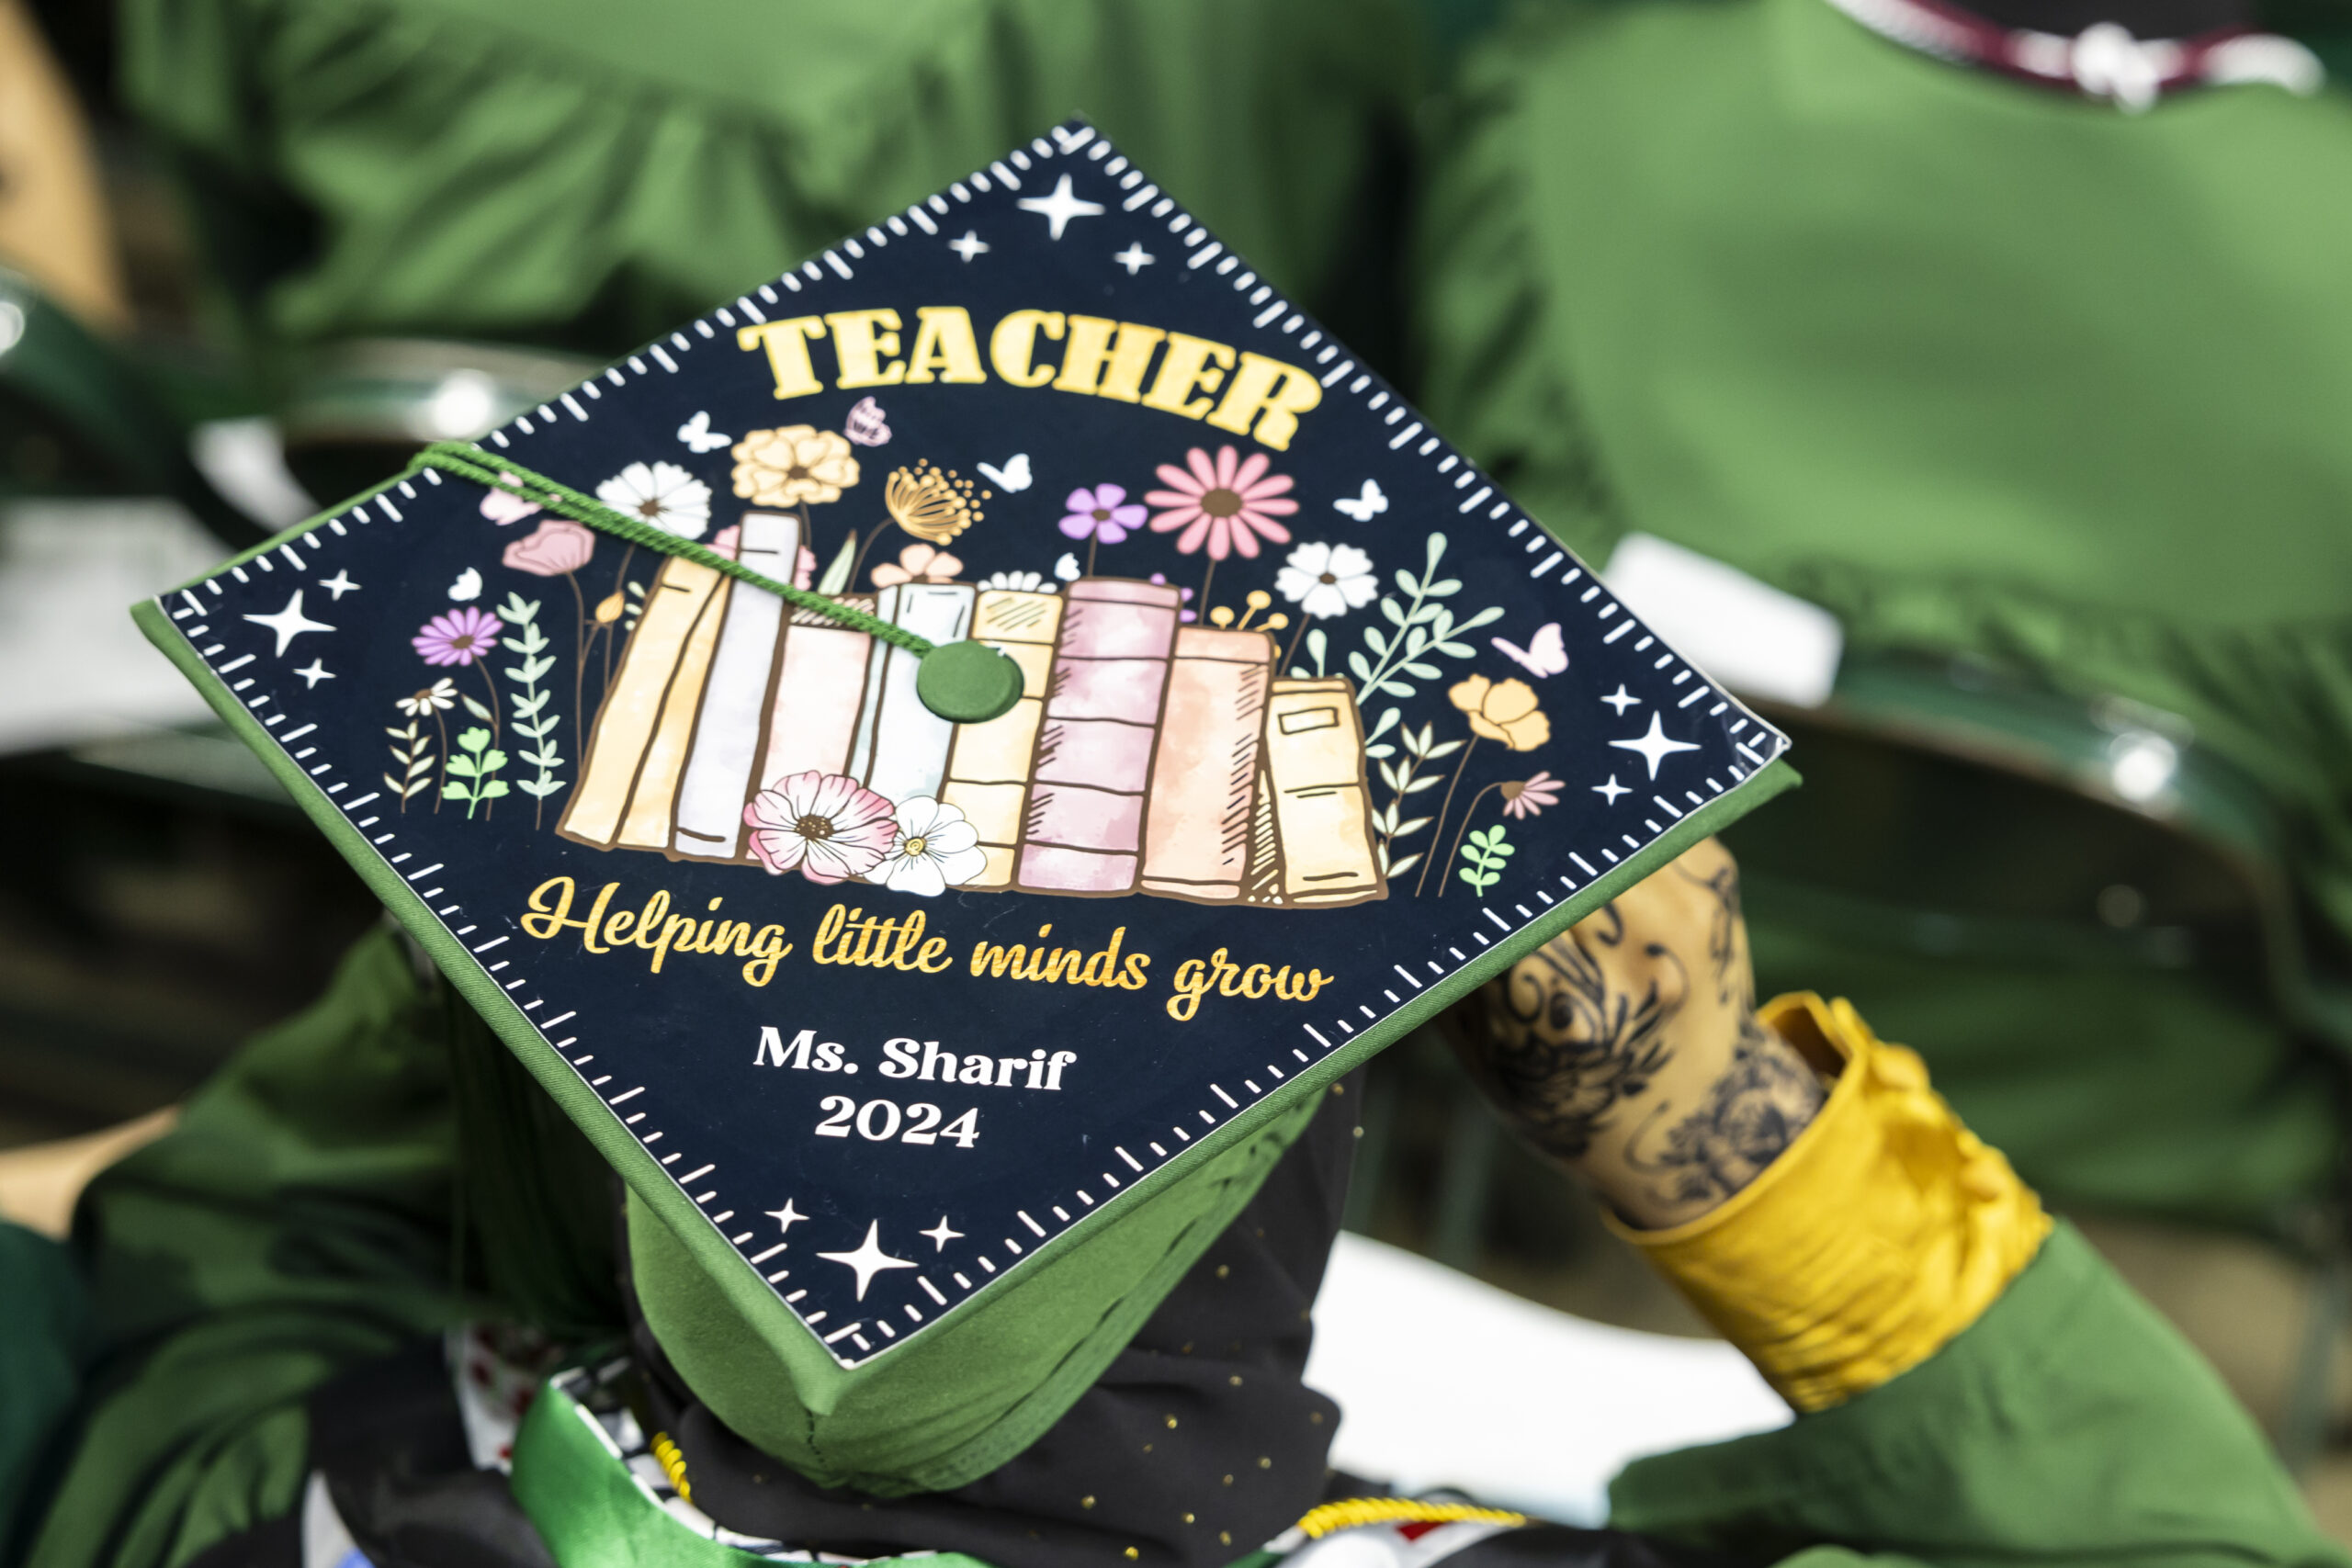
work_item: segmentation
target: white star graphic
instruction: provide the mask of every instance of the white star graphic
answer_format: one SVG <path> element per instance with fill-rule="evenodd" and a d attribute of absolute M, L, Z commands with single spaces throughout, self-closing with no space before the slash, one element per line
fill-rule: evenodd
<path fill-rule="evenodd" d="M 1138 242 L 1132 242 L 1125 251 L 1115 254 L 1112 259 L 1127 269 L 1131 276 L 1136 276 L 1143 265 L 1153 264 L 1157 260 L 1152 254 L 1143 250 Z"/>
<path fill-rule="evenodd" d="M 357 590 L 361 585 L 350 580 L 345 571 L 340 570 L 333 579 L 320 580 L 320 585 L 329 590 L 334 601 L 338 602 L 345 592 Z"/>
<path fill-rule="evenodd" d="M 1073 194 L 1071 177 L 1067 174 L 1063 174 L 1055 190 L 1049 197 L 1024 198 L 1016 204 L 1023 209 L 1036 212 L 1047 219 L 1050 228 L 1050 238 L 1057 242 L 1062 237 L 1068 222 L 1074 217 L 1100 215 L 1105 210 L 1102 205 L 1076 197 Z"/>
<path fill-rule="evenodd" d="M 818 1254 L 819 1258 L 837 1262 L 854 1270 L 857 1277 L 856 1299 L 862 1303 L 872 1278 L 876 1273 L 891 1269 L 919 1267 L 913 1261 L 896 1258 L 882 1251 L 878 1244 L 878 1220 L 870 1223 L 867 1235 L 858 1248 L 853 1251 Z"/>
<path fill-rule="evenodd" d="M 333 672 L 326 670 L 321 659 L 314 659 L 311 665 L 297 670 L 295 673 L 306 681 L 306 690 L 314 689 L 321 681 L 335 678 Z"/>
<path fill-rule="evenodd" d="M 1629 740 L 1613 740 L 1608 743 L 1612 747 L 1631 750 L 1642 755 L 1648 765 L 1649 777 L 1653 782 L 1657 778 L 1660 762 L 1670 754 L 1701 749 L 1695 744 L 1674 741 L 1663 736 L 1661 717 L 1654 712 L 1648 731 L 1643 737 Z"/>
<path fill-rule="evenodd" d="M 1613 806 L 1617 796 L 1633 792 L 1624 786 L 1619 785 L 1612 773 L 1605 784 L 1591 787 L 1594 793 L 1602 794 L 1607 804 Z"/>
<path fill-rule="evenodd" d="M 781 1233 L 788 1233 L 791 1224 L 809 1217 L 795 1210 L 790 1199 L 781 1210 L 765 1212 L 769 1216 L 779 1219 Z"/>
<path fill-rule="evenodd" d="M 1622 682 L 1615 692 L 1599 700 L 1611 706 L 1621 718 L 1628 706 L 1640 705 L 1642 699 L 1628 695 Z"/>
<path fill-rule="evenodd" d="M 967 230 L 967 233 L 959 239 L 948 243 L 947 248 L 957 253 L 967 265 L 978 254 L 989 252 L 992 247 L 978 239 L 975 231 Z"/>
<path fill-rule="evenodd" d="M 934 1241 L 937 1249 L 943 1251 L 948 1241 L 961 1238 L 964 1233 L 954 1232 L 949 1226 L 947 1217 L 943 1214 L 938 1225 L 933 1229 L 918 1233 Z"/>
<path fill-rule="evenodd" d="M 294 637 L 305 632 L 334 630 L 334 626 L 309 619 L 301 612 L 303 591 L 297 589 L 283 610 L 268 615 L 247 614 L 242 618 L 270 628 L 277 636 L 276 654 L 282 658 Z"/>

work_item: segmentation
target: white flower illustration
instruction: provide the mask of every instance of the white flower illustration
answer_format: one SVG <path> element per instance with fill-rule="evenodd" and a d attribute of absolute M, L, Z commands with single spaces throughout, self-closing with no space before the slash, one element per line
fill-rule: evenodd
<path fill-rule="evenodd" d="M 978 585 L 982 588 L 1052 593 L 1057 592 L 1056 585 L 1039 572 L 1000 570 L 989 576 Z"/>
<path fill-rule="evenodd" d="M 958 808 L 925 796 L 913 796 L 897 807 L 898 840 L 892 850 L 865 878 L 894 891 L 931 897 L 970 880 L 985 869 L 986 854 L 978 848 L 978 833 Z"/>
<path fill-rule="evenodd" d="M 699 539 L 709 525 L 711 491 L 682 467 L 667 462 L 634 462 L 597 486 L 597 497 L 618 512 L 684 539 Z"/>
<path fill-rule="evenodd" d="M 1286 600 L 1316 618 L 1331 618 L 1369 604 L 1378 594 L 1378 583 L 1370 558 L 1354 545 L 1309 542 L 1295 547 L 1276 576 L 1275 586 Z"/>
<path fill-rule="evenodd" d="M 454 682 L 447 677 L 435 680 L 432 685 L 406 697 L 394 699 L 394 705 L 402 713 L 413 717 L 427 716 L 437 711 L 446 711 L 455 707 L 457 694 Z"/>

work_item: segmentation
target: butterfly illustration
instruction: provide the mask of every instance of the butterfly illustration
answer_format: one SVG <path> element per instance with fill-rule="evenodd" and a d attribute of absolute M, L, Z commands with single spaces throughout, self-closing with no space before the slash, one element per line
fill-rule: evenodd
<path fill-rule="evenodd" d="M 448 596 L 452 601 L 462 603 L 471 601 L 479 596 L 483 587 L 481 575 L 478 569 L 469 566 L 460 573 L 448 590 Z"/>
<path fill-rule="evenodd" d="M 1342 498 L 1333 501 L 1334 507 L 1359 523 L 1368 522 L 1374 516 L 1388 510 L 1389 501 L 1374 479 L 1366 479 L 1363 483 L 1360 498 Z"/>
<path fill-rule="evenodd" d="M 697 411 L 688 422 L 679 427 L 676 433 L 678 439 L 696 454 L 705 454 L 729 446 L 734 437 L 709 430 L 709 416 L 707 411 Z"/>
<path fill-rule="evenodd" d="M 1538 678 L 1555 675 L 1566 670 L 1569 662 L 1565 648 L 1561 625 L 1556 621 L 1541 626 L 1532 636 L 1528 647 L 1523 648 L 1498 637 L 1490 639 L 1494 648 Z"/>
<path fill-rule="evenodd" d="M 1030 488 L 1034 480 L 1029 457 L 1023 452 L 1011 457 L 1001 468 L 985 462 L 977 465 L 980 472 L 1001 490 L 1008 493 L 1017 492 Z"/>
<path fill-rule="evenodd" d="M 1082 570 L 1073 552 L 1065 552 L 1055 564 L 1053 571 L 1055 577 L 1063 581 L 1074 581 L 1082 575 Z"/>
<path fill-rule="evenodd" d="M 888 443 L 892 435 L 883 410 L 874 397 L 868 396 L 860 400 L 850 411 L 844 423 L 843 433 L 850 441 L 864 446 L 878 446 Z"/>

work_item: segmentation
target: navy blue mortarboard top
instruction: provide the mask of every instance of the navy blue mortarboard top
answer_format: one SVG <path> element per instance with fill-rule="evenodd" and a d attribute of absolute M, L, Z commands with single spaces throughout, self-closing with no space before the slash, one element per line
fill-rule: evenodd
<path fill-rule="evenodd" d="M 847 1366 L 925 1332 L 1058 1241 L 1321 1084 L 1784 781 L 1783 739 L 1677 655 L 1396 396 L 1089 128 L 1068 125 L 645 348 L 479 443 L 480 466 L 556 479 L 656 532 L 630 540 L 431 463 L 141 611 L 152 635 L 196 677 L 517 1051 L 587 1119 L 638 1187 L 686 1205 Z M 997 717 L 956 724 L 924 700 L 920 648 L 972 639 L 1018 670 Z M 793 603 L 660 544 L 693 540 L 762 578 L 827 596 Z"/>

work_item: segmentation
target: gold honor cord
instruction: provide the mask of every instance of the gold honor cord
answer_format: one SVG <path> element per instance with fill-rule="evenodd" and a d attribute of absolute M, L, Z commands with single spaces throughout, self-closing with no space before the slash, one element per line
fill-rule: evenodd
<path fill-rule="evenodd" d="M 994 648 L 970 641 L 939 645 L 882 618 L 821 594 L 779 582 L 709 548 L 629 516 L 559 481 L 514 464 L 492 460 L 475 445 L 445 442 L 427 446 L 410 465 L 412 474 L 430 468 L 523 498 L 554 513 L 653 551 L 678 558 L 728 576 L 918 656 L 917 691 L 924 705 L 939 716 L 961 723 L 979 723 L 1008 711 L 1022 694 L 1023 678 L 1018 666 Z"/>

